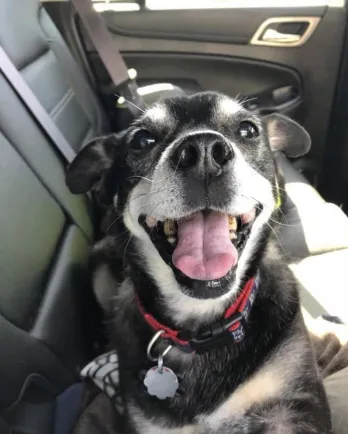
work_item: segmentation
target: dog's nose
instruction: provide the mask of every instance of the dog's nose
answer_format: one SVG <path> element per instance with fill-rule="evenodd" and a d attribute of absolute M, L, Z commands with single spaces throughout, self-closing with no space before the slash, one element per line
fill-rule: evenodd
<path fill-rule="evenodd" d="M 224 166 L 233 159 L 233 151 L 231 146 L 222 138 L 217 137 L 199 138 L 193 136 L 187 138 L 175 148 L 171 156 L 172 163 L 176 170 L 185 170 L 194 169 L 197 173 L 197 175 L 202 175 L 217 176 L 222 173 L 223 166 Z"/>

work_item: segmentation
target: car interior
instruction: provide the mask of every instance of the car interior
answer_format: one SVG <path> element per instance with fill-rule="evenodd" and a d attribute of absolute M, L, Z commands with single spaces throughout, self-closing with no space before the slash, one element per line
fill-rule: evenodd
<path fill-rule="evenodd" d="M 315 318 L 324 314 L 335 315 L 348 324 L 348 308 L 342 297 L 342 272 L 348 262 L 348 133 L 346 118 L 348 99 L 347 9 L 344 1 L 232 1 L 180 2 L 147 0 L 93 1 L 94 10 L 102 17 L 128 67 L 136 71 L 138 85 L 147 106 L 161 97 L 215 90 L 243 100 L 248 108 L 262 114 L 278 112 L 294 118 L 307 129 L 312 139 L 312 148 L 306 156 L 292 160 L 282 153 L 275 155 L 285 180 L 284 220 L 277 225 L 276 235 L 301 286 L 301 294 L 304 314 Z M 89 197 L 73 196 L 65 185 L 65 172 L 68 162 L 0 68 L 0 432 L 20 434 L 60 434 L 55 421 L 65 404 L 68 391 L 75 385 L 80 386 L 80 370 L 106 347 L 102 316 L 92 291 L 88 265 L 90 247 L 99 236 L 98 215 Z M 0 0 L 0 45 L 55 125 L 76 153 L 94 137 L 127 127 L 128 120 L 120 96 L 72 3 L 68 1 Z"/>

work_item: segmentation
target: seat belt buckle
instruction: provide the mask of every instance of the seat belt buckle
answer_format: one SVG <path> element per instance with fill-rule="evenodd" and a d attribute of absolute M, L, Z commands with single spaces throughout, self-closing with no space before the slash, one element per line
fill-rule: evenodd
<path fill-rule="evenodd" d="M 213 324 L 210 327 L 206 332 L 194 338 L 189 341 L 191 347 L 197 354 L 201 354 L 211 349 L 224 344 L 237 343 L 241 342 L 245 336 L 245 331 L 247 326 L 246 321 L 242 313 L 238 312 L 229 318 Z M 239 324 L 238 328 L 232 331 L 230 330 L 235 324 Z M 229 345 L 231 351 L 233 351 L 233 346 Z"/>

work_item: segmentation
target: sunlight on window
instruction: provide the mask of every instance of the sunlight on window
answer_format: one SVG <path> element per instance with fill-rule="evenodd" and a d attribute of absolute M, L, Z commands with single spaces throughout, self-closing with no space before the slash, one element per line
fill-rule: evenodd
<path fill-rule="evenodd" d="M 93 6 L 95 10 L 99 12 L 110 11 L 121 11 L 125 12 L 130 11 L 139 11 L 140 9 L 139 5 L 137 3 L 107 2 L 94 2 Z"/>
<path fill-rule="evenodd" d="M 179 9 L 202 9 L 223 8 L 272 7 L 297 7 L 320 6 L 326 5 L 338 7 L 344 7 L 344 0 L 175 0 L 171 1 L 157 0 L 147 0 L 146 5 L 148 9 L 158 10 Z"/>
<path fill-rule="evenodd" d="M 298 7 L 319 6 L 344 7 L 344 0 L 146 0 L 146 9 L 152 10 L 206 9 L 237 8 L 271 7 Z M 131 2 L 112 0 L 107 0 L 103 1 L 99 0 L 92 0 L 94 4 L 94 8 L 99 12 L 110 11 L 121 11 L 125 12 L 130 11 L 139 11 L 141 6 L 136 2 Z"/>

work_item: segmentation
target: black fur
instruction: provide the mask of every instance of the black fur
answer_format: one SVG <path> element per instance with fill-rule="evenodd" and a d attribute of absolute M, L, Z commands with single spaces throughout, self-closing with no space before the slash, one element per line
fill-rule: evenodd
<path fill-rule="evenodd" d="M 135 290 L 147 311 L 163 324 L 179 330 L 198 332 L 203 327 L 221 318 L 226 308 L 239 292 L 230 293 L 237 276 L 234 269 L 220 284 L 220 291 L 214 294 L 208 284 L 197 289 L 197 282 L 187 278 L 179 290 L 194 299 L 211 299 L 213 304 L 223 294 L 231 294 L 213 315 L 188 314 L 179 320 L 172 305 L 147 264 L 153 259 L 141 246 L 137 237 L 131 234 L 124 217 L 130 206 L 130 196 L 146 177 L 154 182 L 159 160 L 170 144 L 182 143 L 190 132 L 214 130 L 236 146 L 248 165 L 265 179 L 276 197 L 275 180 L 276 169 L 270 152 L 285 150 L 291 155 L 298 155 L 307 151 L 310 143 L 308 136 L 297 124 L 282 117 L 273 116 L 262 120 L 242 109 L 230 113 L 217 110 L 227 98 L 213 93 L 205 93 L 190 97 L 182 97 L 161 103 L 165 114 L 151 111 L 139 120 L 123 136 L 104 140 L 82 152 L 73 163 L 68 174 L 67 183 L 73 192 L 84 192 L 98 181 L 100 190 L 110 199 L 117 193 L 116 213 L 109 222 L 107 237 L 98 244 L 93 255 L 93 266 L 97 274 L 101 266 L 107 266 L 115 284 L 111 289 L 114 300 L 109 309 L 114 313 L 110 332 L 113 344 L 119 353 L 122 391 L 127 412 L 128 432 L 147 433 L 146 424 L 151 420 L 158 432 L 194 424 L 198 429 L 186 432 L 209 434 L 225 433 L 246 434 L 331 433 L 330 415 L 324 390 L 316 369 L 308 336 L 301 315 L 297 285 L 273 239 L 271 220 L 263 226 L 240 282 L 240 287 L 258 272 L 260 277 L 258 294 L 249 318 L 246 338 L 238 345 L 229 345 L 216 348 L 202 355 L 168 354 L 164 363 L 176 373 L 180 381 L 179 393 L 172 399 L 160 400 L 148 394 L 143 384 L 144 375 L 154 364 L 147 359 L 146 348 L 154 333 L 142 316 L 136 303 Z M 219 175 L 207 180 L 205 168 L 194 167 L 195 175 L 187 172 L 177 173 L 175 168 L 168 168 L 169 178 L 178 180 L 183 192 L 179 206 L 187 212 L 210 207 L 225 212 L 239 197 L 238 174 L 231 162 L 220 168 Z M 258 370 L 272 366 L 272 360 L 285 351 L 289 352 L 278 360 L 287 377 L 287 386 L 279 389 L 279 395 L 263 399 L 262 390 L 258 390 L 260 398 L 250 398 L 250 405 L 245 405 L 242 414 L 234 414 L 213 426 L 206 420 L 227 400 L 256 374 Z M 259 131 L 258 137 L 248 140 L 236 136 L 237 127 L 245 120 L 253 122 Z M 156 140 L 142 150 L 138 135 L 139 129 L 148 131 Z M 161 179 L 168 196 L 178 197 L 175 182 L 166 188 L 165 177 Z M 296 137 L 296 149 L 291 149 L 291 132 Z M 135 422 L 139 411 L 144 421 L 140 425 Z M 211 132 L 203 133 L 208 148 Z M 168 261 L 174 276 L 180 280 L 170 260 Z M 163 342 L 155 348 L 159 352 L 166 347 Z M 167 212 L 174 213 L 169 203 Z M 147 208 L 149 216 L 155 211 Z M 274 133 L 278 132 L 276 139 L 272 141 Z"/>

